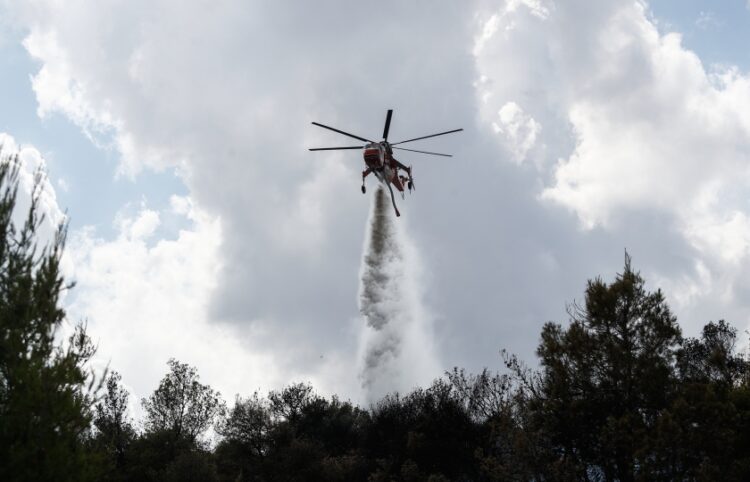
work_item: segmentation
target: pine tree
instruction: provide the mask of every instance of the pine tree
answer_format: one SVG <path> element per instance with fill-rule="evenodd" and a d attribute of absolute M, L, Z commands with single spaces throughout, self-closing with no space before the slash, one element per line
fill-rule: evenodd
<path fill-rule="evenodd" d="M 677 347 L 681 340 L 681 332 L 660 291 L 650 293 L 645 290 L 643 278 L 631 268 L 630 257 L 626 254 L 624 272 L 610 285 L 598 278 L 588 283 L 584 305 L 570 308 L 571 322 L 567 328 L 549 322 L 544 328 L 538 352 L 542 368 L 541 392 L 535 407 L 539 423 L 550 438 L 561 464 L 574 467 L 579 478 L 630 481 L 643 476 L 640 470 L 644 466 L 643 453 L 655 428 L 659 414 L 668 406 L 676 385 L 673 369 Z"/>
<path fill-rule="evenodd" d="M 95 381 L 85 369 L 86 363 L 94 355 L 94 349 L 82 325 L 78 326 L 66 344 L 58 342 L 59 330 L 66 316 L 60 305 L 60 296 L 70 285 L 66 284 L 60 271 L 60 261 L 65 241 L 66 225 L 59 226 L 53 242 L 40 250 L 37 245 L 37 235 L 44 217 L 38 212 L 42 173 L 37 171 L 31 205 L 24 223 L 19 228 L 12 222 L 18 194 L 20 162 L 17 156 L 0 160 L 0 481 L 85 480 L 90 476 L 82 440 L 90 424 Z"/>

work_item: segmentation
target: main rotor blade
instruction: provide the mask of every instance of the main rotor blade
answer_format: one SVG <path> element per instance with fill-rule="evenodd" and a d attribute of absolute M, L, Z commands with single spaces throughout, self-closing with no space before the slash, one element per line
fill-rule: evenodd
<path fill-rule="evenodd" d="M 312 124 L 323 128 L 328 129 L 341 134 L 360 140 L 364 142 L 372 142 L 374 141 L 354 135 L 337 129 L 332 127 L 327 126 L 316 122 L 312 122 Z"/>
<path fill-rule="evenodd" d="M 365 147 L 363 146 L 352 146 L 348 147 L 336 147 L 314 148 L 309 148 L 310 151 L 317 151 L 336 150 L 343 150 L 358 149 L 362 149 Z"/>
<path fill-rule="evenodd" d="M 391 119 L 393 111 L 392 109 L 388 109 L 387 114 L 383 135 L 383 140 L 387 140 L 391 121 Z"/>
<path fill-rule="evenodd" d="M 410 142 L 423 139 L 444 135 L 457 132 L 464 131 L 462 130 L 464 129 L 460 128 L 458 129 L 452 130 L 435 134 L 420 137 L 394 143 L 389 144 L 392 146 L 399 144 Z"/>
<path fill-rule="evenodd" d="M 425 151 L 409 149 L 405 148 L 393 147 L 393 149 L 403 150 L 413 152 L 432 155 L 447 157 L 453 157 L 452 155 L 439 153 Z"/>

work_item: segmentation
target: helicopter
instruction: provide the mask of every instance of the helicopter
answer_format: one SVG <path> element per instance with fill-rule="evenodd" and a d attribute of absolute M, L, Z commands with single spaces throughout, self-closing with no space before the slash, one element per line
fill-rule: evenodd
<path fill-rule="evenodd" d="M 389 142 L 388 138 L 393 109 L 388 109 L 386 117 L 382 141 L 373 141 L 314 121 L 312 124 L 367 143 L 361 146 L 310 148 L 310 151 L 345 150 L 364 149 L 363 155 L 366 168 L 362 173 L 362 184 L 361 188 L 362 194 L 366 193 L 365 179 L 371 173 L 375 174 L 378 180 L 388 188 L 396 216 L 400 216 L 396 203 L 392 187 L 393 186 L 401 193 L 403 199 L 405 186 L 411 192 L 415 187 L 412 167 L 404 165 L 393 156 L 393 149 L 438 156 L 451 157 L 453 155 L 447 154 L 396 147 L 396 145 L 458 132 L 464 130 L 461 128 L 419 137 L 393 143 Z M 401 174 L 402 170 L 406 175 Z"/>

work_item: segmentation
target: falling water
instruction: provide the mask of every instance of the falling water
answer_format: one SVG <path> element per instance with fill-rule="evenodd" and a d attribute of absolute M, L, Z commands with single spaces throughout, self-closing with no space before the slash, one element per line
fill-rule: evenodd
<path fill-rule="evenodd" d="M 373 401 L 392 391 L 407 391 L 419 384 L 427 383 L 433 378 L 440 375 L 439 366 L 436 359 L 430 321 L 421 301 L 419 278 L 419 265 L 415 251 L 395 220 L 393 211 L 386 193 L 382 188 L 378 188 L 374 195 L 360 273 L 359 308 L 365 322 L 360 348 L 360 377 L 367 401 Z"/>

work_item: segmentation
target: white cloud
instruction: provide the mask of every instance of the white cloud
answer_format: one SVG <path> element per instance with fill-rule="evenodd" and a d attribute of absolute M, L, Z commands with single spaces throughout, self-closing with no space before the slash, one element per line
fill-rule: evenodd
<path fill-rule="evenodd" d="M 513 13 L 522 7 L 526 8 L 530 14 L 541 19 L 545 19 L 549 16 L 550 10 L 548 6 L 551 2 L 540 0 L 506 0 L 504 3 L 504 11 L 507 13 Z"/>
<path fill-rule="evenodd" d="M 493 130 L 504 138 L 506 145 L 516 162 L 520 164 L 525 160 L 528 153 L 534 146 L 542 128 L 540 124 L 527 114 L 516 103 L 511 101 L 503 105 L 498 112 L 498 116 L 497 121 L 492 123 Z"/>
<path fill-rule="evenodd" d="M 569 107 L 569 117 L 576 133 L 577 145 L 572 155 L 558 166 L 555 173 L 555 184 L 545 190 L 543 196 L 574 209 L 588 227 L 603 222 L 619 210 L 634 207 L 645 207 L 668 211 L 683 219 L 695 215 L 693 203 L 707 189 L 716 189 L 717 185 L 738 185 L 734 182 L 746 178 L 745 151 L 750 145 L 750 134 L 739 121 L 747 116 L 746 92 L 739 94 L 733 84 L 720 91 L 712 86 L 699 60 L 691 52 L 684 50 L 675 34 L 661 37 L 646 24 L 642 28 L 647 35 L 627 40 L 626 54 L 617 47 L 610 48 L 609 55 L 633 55 L 633 49 L 640 49 L 638 62 L 644 69 L 640 78 L 625 72 L 602 72 L 604 85 L 610 92 L 606 98 L 604 92 L 578 98 Z M 747 79 L 737 79 L 738 83 L 747 84 Z M 617 33 L 618 27 L 614 24 L 609 28 Z M 642 43 L 635 48 L 631 42 Z"/>
<path fill-rule="evenodd" d="M 97 143 L 115 148 L 121 155 L 120 171 L 136 179 L 140 170 L 176 168 L 190 195 L 170 199 L 171 209 L 122 214 L 116 239 L 106 240 L 91 232 L 79 234 L 76 252 L 83 271 L 78 308 L 102 328 L 102 351 L 144 391 L 165 368 L 132 352 L 146 348 L 153 359 L 200 352 L 196 339 L 209 339 L 213 329 L 227 331 L 212 349 L 226 350 L 237 363 L 257 348 L 271 376 L 257 380 L 312 378 L 332 391 L 356 393 L 355 359 L 362 326 L 357 315 L 357 269 L 368 202 L 358 194 L 361 159 L 355 151 L 309 153 L 306 147 L 348 144 L 345 138 L 309 126 L 313 119 L 365 136 L 380 136 L 385 108 L 396 108 L 391 135 L 406 138 L 457 127 L 467 128 L 461 135 L 434 139 L 424 149 L 456 153 L 455 163 L 404 155 L 415 167 L 419 192 L 401 209 L 427 274 L 419 282 L 429 305 L 435 308 L 436 349 L 445 368 L 457 363 L 469 368 L 495 363 L 498 346 L 531 355 L 541 322 L 561 317 L 564 303 L 579 295 L 585 278 L 615 270 L 625 243 L 647 274 L 678 290 L 683 312 L 703 322 L 709 307 L 743 322 L 748 312 L 740 288 L 748 273 L 728 267 L 746 259 L 745 158 L 750 120 L 750 81 L 737 68 L 709 74 L 676 34 L 659 35 L 641 2 L 583 1 L 436 2 L 426 23 L 422 5 L 393 1 L 374 12 L 363 5 L 326 2 L 289 7 L 284 3 L 224 2 L 212 8 L 178 2 L 104 2 L 85 4 L 37 0 L 17 5 L 17 16 L 29 33 L 24 45 L 41 65 L 33 83 L 42 116 L 60 112 L 81 126 Z M 138 319 L 159 319 L 177 338 L 156 332 L 153 340 L 122 342 L 133 305 L 140 309 Z M 198 354 L 204 379 L 230 385 L 207 354 Z M 165 227 L 173 216 L 194 219 L 184 233 L 164 240 Z M 495 160 L 504 157 L 538 167 L 535 171 Z M 147 332 L 153 325 L 139 320 L 138 329 Z M 245 393 L 257 385 L 248 374 Z M 212 227 L 220 219 L 220 238 Z"/>
<path fill-rule="evenodd" d="M 600 227 L 620 233 L 633 217 L 658 216 L 666 222 L 661 229 L 676 233 L 689 249 L 679 256 L 691 256 L 693 268 L 671 280 L 656 272 L 654 276 L 675 289 L 678 303 L 683 306 L 732 299 L 748 273 L 734 267 L 746 262 L 750 243 L 746 198 L 750 191 L 747 158 L 750 148 L 750 77 L 734 67 L 709 73 L 697 56 L 683 46 L 679 33 L 661 35 L 647 13 L 645 2 L 600 1 L 572 31 L 571 23 L 587 2 L 560 3 L 542 22 L 521 12 L 513 15 L 490 10 L 486 16 L 485 34 L 476 39 L 475 56 L 481 81 L 476 85 L 485 121 L 499 132 L 499 125 L 489 114 L 507 99 L 516 99 L 545 129 L 540 138 L 548 148 L 535 153 L 546 168 L 540 176 L 544 185 L 539 198 L 572 210 L 586 229 Z M 750 321 L 745 303 L 732 308 L 742 324 Z M 702 14 L 700 24 L 716 23 L 715 15 Z M 503 27 L 512 23 L 511 32 Z"/>
<path fill-rule="evenodd" d="M 722 213 L 723 219 L 713 213 L 708 214 L 704 217 L 697 217 L 689 221 L 685 228 L 687 237 L 700 251 L 715 254 L 719 260 L 730 266 L 742 263 L 750 252 L 750 220 L 745 212 L 736 211 L 732 212 Z"/>
<path fill-rule="evenodd" d="M 497 52 L 504 54 L 535 33 L 540 38 L 539 53 L 523 69 L 539 73 L 525 89 L 536 91 L 539 83 L 548 81 L 557 87 L 555 92 L 527 99 L 530 107 L 557 121 L 549 123 L 559 131 L 566 130 L 562 120 L 569 121 L 568 135 L 576 142 L 568 156 L 558 148 L 553 152 L 561 159 L 553 165 L 554 182 L 545 189 L 542 196 L 574 210 L 587 228 L 606 223 L 620 211 L 637 208 L 665 210 L 685 221 L 696 213 L 695 200 L 715 189 L 745 189 L 747 185 L 746 153 L 750 146 L 750 79 L 731 69 L 719 74 L 708 74 L 696 55 L 683 47 L 679 34 L 660 35 L 640 3 L 602 2 L 600 18 L 579 31 L 580 38 L 563 39 L 560 23 L 569 19 L 559 11 L 548 17 L 545 25 L 530 20 L 509 39 L 499 40 L 476 58 L 493 98 L 524 91 L 522 83 L 530 74 L 498 84 L 497 79 L 505 76 L 495 63 Z M 576 59 L 569 56 L 582 43 L 587 45 Z"/>
<path fill-rule="evenodd" d="M 652 280 L 655 285 L 661 287 L 665 292 L 670 294 L 670 300 L 676 309 L 681 310 L 689 310 L 696 302 L 700 302 L 705 297 L 706 293 L 710 293 L 714 288 L 714 281 L 708 267 L 702 261 L 695 262 L 694 273 L 673 279 L 657 276 Z"/>
<path fill-rule="evenodd" d="M 111 132 L 119 124 L 106 108 L 96 108 L 86 99 L 90 94 L 84 81 L 73 77 L 72 67 L 64 50 L 60 48 L 55 31 L 41 32 L 37 31 L 31 33 L 24 41 L 24 46 L 33 58 L 47 60 L 32 80 L 32 85 L 37 97 L 38 105 L 37 114 L 43 118 L 49 116 L 52 112 L 59 111 L 64 113 L 84 130 L 91 140 L 98 145 L 106 145 L 106 140 L 101 137 Z"/>
<path fill-rule="evenodd" d="M 210 323 L 209 311 L 210 296 L 215 288 L 220 267 L 221 222 L 195 209 L 180 212 L 189 217 L 190 228 L 179 231 L 174 239 L 161 239 L 150 245 L 148 238 L 159 225 L 159 212 L 142 207 L 133 217 L 120 215 L 117 240 L 109 241 L 97 237 L 92 227 L 73 232 L 68 249 L 75 269 L 71 276 L 78 283 L 68 312 L 72 317 L 88 320 L 89 331 L 99 346 L 98 363 L 120 371 L 134 391 L 135 399 L 148 396 L 166 371 L 166 359 L 173 357 L 199 367 L 203 379 L 222 391 L 225 399 L 231 400 L 236 393 L 245 393 L 251 388 L 271 389 L 283 382 L 278 371 L 279 363 L 260 346 L 251 345 L 235 336 L 229 327 Z M 182 207 L 191 204 L 187 198 L 172 198 Z"/>
<path fill-rule="evenodd" d="M 26 219 L 35 185 L 38 180 L 38 214 L 43 217 L 38 233 L 40 247 L 52 242 L 58 227 L 66 221 L 66 215 L 58 204 L 55 189 L 46 172 L 46 162 L 39 151 L 35 147 L 28 145 L 19 146 L 13 137 L 8 134 L 0 132 L 1 162 L 8 162 L 12 157 L 19 162 L 18 181 L 20 186 L 13 218 L 17 226 L 21 225 Z"/>
<path fill-rule="evenodd" d="M 456 85 L 464 86 L 462 95 L 472 95 L 467 81 L 472 73 L 465 39 L 471 38 L 471 12 L 448 1 L 435 6 L 436 21 L 423 23 L 411 21 L 425 13 L 420 6 L 393 2 L 376 11 L 354 4 L 299 5 L 295 8 L 260 2 L 226 2 L 212 8 L 175 2 L 104 2 L 94 5 L 69 4 L 40 0 L 17 6 L 14 11 L 29 33 L 23 45 L 41 65 L 32 82 L 41 115 L 63 114 L 82 127 L 98 143 L 120 152 L 120 172 L 136 179 L 142 169 L 176 169 L 189 190 L 192 207 L 222 220 L 222 239 L 217 286 L 207 295 L 207 316 L 213 324 L 232 327 L 251 347 L 261 338 L 268 349 L 286 353 L 284 376 L 302 373 L 349 394 L 358 384 L 352 363 L 361 326 L 350 324 L 357 317 L 356 279 L 367 200 L 359 195 L 360 153 L 310 153 L 306 147 L 347 143 L 341 137 L 309 126 L 314 119 L 369 136 L 379 136 L 386 107 L 396 107 L 392 134 L 405 136 L 452 127 L 459 102 L 447 92 Z M 126 216 L 118 227 L 124 238 L 113 241 L 124 250 L 137 243 L 160 246 L 158 222 L 167 216 L 165 212 Z M 98 300 L 108 294 L 81 282 L 84 294 Z M 96 314 L 116 319 L 121 315 L 101 309 Z M 535 15 L 543 15 L 541 4 L 529 2 Z M 434 40 L 440 40 L 442 55 L 436 57 Z M 382 65 L 392 65 L 385 75 L 376 75 Z M 186 204 L 178 200 L 172 204 L 184 212 Z M 170 266 L 153 262 L 154 270 Z M 443 28 L 448 19 L 455 28 Z"/>
<path fill-rule="evenodd" d="M 159 225 L 160 221 L 159 212 L 143 208 L 135 219 L 119 216 L 117 222 L 121 236 L 125 236 L 127 239 L 136 240 L 145 240 L 151 236 Z"/>

